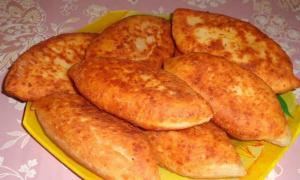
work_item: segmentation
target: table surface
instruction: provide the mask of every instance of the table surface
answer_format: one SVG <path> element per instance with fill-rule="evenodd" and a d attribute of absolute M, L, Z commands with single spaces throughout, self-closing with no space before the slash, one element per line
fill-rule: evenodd
<path fill-rule="evenodd" d="M 270 0 L 243 0 L 239 1 L 231 0 L 167 0 L 163 1 L 157 0 L 116 0 L 112 1 L 108 0 L 103 0 L 99 1 L 95 0 L 54 0 L 50 1 L 16 0 L 0 0 L 0 81 L 1 85 L 10 64 L 23 52 L 34 44 L 51 36 L 65 32 L 71 32 L 81 27 L 106 13 L 111 10 L 122 10 L 129 9 L 158 14 L 163 13 L 169 13 L 178 7 L 182 7 L 221 13 L 242 19 L 250 22 L 258 27 L 279 43 L 287 52 L 293 61 L 295 74 L 300 77 L 300 0 L 280 0 L 276 1 Z M 21 124 L 24 104 L 8 97 L 1 93 L 0 95 L 0 179 L 47 179 L 51 180 L 58 179 L 80 179 L 56 159 L 27 134 Z M 266 178 L 270 180 L 293 180 L 300 179 L 300 137 Z M 300 104 L 300 89 L 293 91 Z"/>

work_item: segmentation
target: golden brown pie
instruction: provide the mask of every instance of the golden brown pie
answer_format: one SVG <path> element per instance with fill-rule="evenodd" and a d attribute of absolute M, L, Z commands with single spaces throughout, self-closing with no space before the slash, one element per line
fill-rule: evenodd
<path fill-rule="evenodd" d="M 137 128 L 124 121 L 96 108 L 79 95 L 73 94 L 56 93 L 42 98 L 33 102 L 33 109 L 35 109 L 37 117 L 47 136 L 52 140 L 66 153 L 83 165 L 105 179 L 137 179 L 135 180 L 145 179 L 150 180 L 159 179 L 158 168 L 154 159 L 146 138 L 142 132 Z"/>
<path fill-rule="evenodd" d="M 279 145 L 284 146 L 288 145 L 291 137 L 287 123 L 282 110 L 275 94 L 267 84 L 254 74 L 223 58 L 203 53 L 192 53 L 172 58 L 166 61 L 164 66 L 167 71 L 176 75 L 185 81 L 209 103 L 214 111 L 214 116 L 213 121 L 233 137 L 243 140 L 266 140 Z"/>
<path fill-rule="evenodd" d="M 127 120 L 132 123 L 143 128 L 155 130 L 182 129 L 203 123 L 209 121 L 212 116 L 212 112 L 210 106 L 194 91 L 183 81 L 171 74 L 162 70 L 154 69 L 143 63 L 129 60 L 121 60 L 105 58 L 99 59 L 88 59 L 80 63 L 75 65 L 70 69 L 69 74 L 73 80 L 79 92 L 97 106 L 112 114 Z"/>
<path fill-rule="evenodd" d="M 72 84 L 67 75 L 67 71 L 73 64 L 77 63 L 84 58 L 85 51 L 91 40 L 95 38 L 97 34 L 89 33 L 71 33 L 67 34 L 62 34 L 48 39 L 35 45 L 21 55 L 17 59 L 9 70 L 5 80 L 4 87 L 5 92 L 10 95 L 23 101 L 31 101 L 56 92 L 74 92 Z"/>
<path fill-rule="evenodd" d="M 153 67 L 160 68 L 162 64 L 163 59 L 168 58 L 172 56 L 174 52 L 174 48 L 173 41 L 171 35 L 171 31 L 170 22 L 162 18 L 154 16 L 144 15 L 135 15 L 123 19 L 110 26 L 101 33 L 91 44 L 88 49 L 87 54 L 87 58 L 104 57 L 116 58 L 121 59 L 128 59 L 136 61 L 140 61 L 148 63 L 148 65 Z"/>
<path fill-rule="evenodd" d="M 201 52 L 223 57 L 230 61 L 238 64 L 242 67 L 251 71 L 262 79 L 277 93 L 282 93 L 291 90 L 300 86 L 300 81 L 294 76 L 291 62 L 288 56 L 278 44 L 265 34 L 249 23 L 230 17 L 223 15 L 186 9 L 178 9 L 173 13 L 172 24 L 172 33 L 177 47 L 182 53 Z"/>
<path fill-rule="evenodd" d="M 195 178 L 214 178 L 235 177 L 244 176 L 246 173 L 242 165 L 239 157 L 225 132 L 212 123 L 210 122 L 186 129 L 174 131 L 145 131 L 159 165 L 168 169 L 180 175 Z"/>

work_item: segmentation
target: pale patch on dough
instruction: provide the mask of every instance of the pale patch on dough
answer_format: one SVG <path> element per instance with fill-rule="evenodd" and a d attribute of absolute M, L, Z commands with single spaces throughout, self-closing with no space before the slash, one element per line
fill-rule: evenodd
<path fill-rule="evenodd" d="M 205 21 L 203 19 L 199 17 L 189 16 L 187 18 L 187 24 L 191 26 L 193 26 L 199 23 L 203 23 Z"/>
<path fill-rule="evenodd" d="M 143 24 L 142 22 L 141 29 L 143 31 L 147 29 L 147 28 L 153 26 L 153 24 L 149 24 L 149 22 L 144 22 Z"/>
<path fill-rule="evenodd" d="M 89 120 L 89 119 L 85 117 L 81 117 L 80 119 L 79 117 L 80 122 L 85 122 Z M 72 121 L 67 121 L 70 122 Z"/>
<path fill-rule="evenodd" d="M 174 91 L 170 90 L 167 92 L 171 95 L 175 95 L 177 93 Z"/>
<path fill-rule="evenodd" d="M 151 79 L 151 75 L 145 74 L 141 74 L 140 76 L 143 81 L 147 81 L 147 80 Z"/>
<path fill-rule="evenodd" d="M 145 86 L 146 87 L 150 87 L 148 88 L 152 87 L 155 87 L 161 85 L 161 82 L 160 81 L 155 79 L 152 79 L 146 83 Z"/>
<path fill-rule="evenodd" d="M 136 45 L 137 50 L 141 52 L 145 50 L 147 47 L 145 40 L 146 39 L 140 38 L 136 38 L 135 43 L 135 47 Z"/>
<path fill-rule="evenodd" d="M 244 94 L 242 89 L 240 89 L 242 88 L 238 86 L 234 86 L 231 88 L 230 89 L 231 92 L 235 93 L 235 94 L 240 96 Z"/>
<path fill-rule="evenodd" d="M 168 88 L 164 87 L 166 86 L 160 85 L 159 85 L 156 89 L 160 91 L 163 91 Z"/>
<path fill-rule="evenodd" d="M 211 39 L 211 33 L 206 29 L 201 28 L 197 28 L 196 30 L 195 28 L 194 34 L 196 37 L 198 42 L 203 42 L 201 43 L 209 44 L 209 43 Z"/>
<path fill-rule="evenodd" d="M 197 28 L 196 30 L 195 28 L 194 34 L 199 42 L 207 44 L 211 44 L 209 43 L 214 40 L 218 40 L 222 38 L 231 39 L 231 40 L 236 39 L 237 34 L 236 30 L 235 30 L 231 28 L 222 29 L 214 28 Z M 224 43 L 228 43 L 233 41 L 228 41 Z"/>
<path fill-rule="evenodd" d="M 151 35 L 152 36 L 148 36 L 146 39 L 147 44 L 151 44 L 155 42 L 155 38 Z"/>
<path fill-rule="evenodd" d="M 64 60 L 59 58 L 57 58 L 54 60 L 54 64 L 59 65 L 64 68 L 68 69 L 73 65 L 68 63 Z"/>
<path fill-rule="evenodd" d="M 251 33 L 246 33 L 245 38 L 246 36 L 247 41 L 251 48 L 253 48 L 260 58 L 266 58 L 266 51 L 264 51 L 268 48 L 267 47 L 266 43 L 262 41 L 258 41 L 255 36 Z M 239 43 L 242 44 L 242 43 L 243 42 Z M 270 55 L 272 55 L 271 53 Z M 272 59 L 273 61 L 273 58 Z"/>
<path fill-rule="evenodd" d="M 156 90 L 161 91 L 165 90 L 167 88 L 163 85 L 162 85 L 161 81 L 156 79 L 152 79 L 154 78 L 150 75 L 146 74 L 141 74 L 140 77 L 142 80 L 146 82 L 145 85 L 145 87 L 150 88 L 154 87 Z"/>
<path fill-rule="evenodd" d="M 239 96 L 252 96 L 254 95 L 254 91 L 251 87 L 245 88 L 241 88 L 241 86 L 232 86 L 229 90 L 235 94 Z"/>

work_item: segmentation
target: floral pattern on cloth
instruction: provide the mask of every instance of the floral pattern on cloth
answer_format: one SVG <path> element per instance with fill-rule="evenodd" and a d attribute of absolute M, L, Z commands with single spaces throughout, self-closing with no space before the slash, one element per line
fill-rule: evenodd
<path fill-rule="evenodd" d="M 92 4 L 88 6 L 84 13 L 85 13 L 85 15 L 89 17 L 88 23 L 89 22 L 91 22 L 97 18 L 101 17 L 106 14 L 108 10 L 107 7 L 97 4 Z"/>
<path fill-rule="evenodd" d="M 258 1 L 253 0 L 252 2 L 253 6 L 253 12 L 252 16 L 254 20 L 254 24 L 261 29 L 265 30 L 266 33 L 272 37 L 277 39 L 278 40 L 282 40 L 290 42 L 298 42 L 299 44 L 300 36 L 300 31 L 299 31 L 295 28 L 290 26 L 284 16 L 273 13 L 272 12 L 272 8 L 271 1 L 266 0 Z M 247 0 L 248 1 L 244 1 L 244 3 L 249 3 L 249 1 Z"/>
<path fill-rule="evenodd" d="M 296 0 L 279 0 L 275 1 L 269 0 L 244 0 L 240 1 L 226 0 L 168 0 L 164 1 L 154 0 L 150 2 L 145 0 L 128 0 L 124 1 L 120 0 L 110 1 L 106 0 L 102 1 L 92 0 L 87 1 L 73 0 L 55 0 L 51 1 L 33 0 L 0 0 L 0 82 L 2 82 L 6 72 L 10 65 L 15 61 L 18 56 L 33 45 L 51 36 L 67 32 L 71 32 L 104 15 L 110 10 L 127 9 L 137 10 L 143 12 L 148 12 L 159 15 L 169 13 L 179 7 L 190 8 L 208 11 L 218 12 L 234 16 L 247 21 L 251 22 L 277 41 L 289 55 L 293 61 L 295 74 L 300 78 L 300 1 Z M 1 114 L 0 123 L 0 179 L 45 179 L 80 179 L 65 167 L 31 138 L 23 128 L 21 124 L 22 112 L 25 104 L 1 94 L 0 99 Z M 300 156 L 296 156 L 300 147 L 300 140 L 298 140 L 290 151 L 289 150 L 282 160 L 270 173 L 266 179 L 271 180 L 300 179 Z M 254 159 L 261 153 L 262 147 L 259 143 L 240 150 L 246 155 Z M 300 102 L 300 89 L 293 91 L 299 104 Z M 42 166 L 46 163 L 46 167 Z"/>
<path fill-rule="evenodd" d="M 70 15 L 72 11 L 76 11 L 78 9 L 78 5 L 75 3 L 79 0 L 62 0 L 63 4 L 60 8 L 60 13 L 65 16 L 66 16 Z"/>
<path fill-rule="evenodd" d="M 187 3 L 188 4 L 192 6 L 195 6 L 201 9 L 204 9 L 208 7 L 216 7 L 218 6 L 226 3 L 226 0 L 185 0 Z"/>
<path fill-rule="evenodd" d="M 37 159 L 28 160 L 27 163 L 21 165 L 18 170 L 13 169 L 9 167 L 4 164 L 4 157 L 0 156 L 0 179 L 3 178 L 14 177 L 21 180 L 26 180 L 32 178 L 34 178 L 37 173 L 34 167 L 38 165 L 38 163 Z"/>
<path fill-rule="evenodd" d="M 44 33 L 47 29 L 44 25 L 45 19 L 45 13 L 39 6 L 35 1 L 27 0 L 16 2 L 18 1 L 0 0 L 0 39 L 1 43 L 0 48 L 0 71 L 4 70 L 23 52 L 33 45 L 37 43 L 45 38 Z"/>

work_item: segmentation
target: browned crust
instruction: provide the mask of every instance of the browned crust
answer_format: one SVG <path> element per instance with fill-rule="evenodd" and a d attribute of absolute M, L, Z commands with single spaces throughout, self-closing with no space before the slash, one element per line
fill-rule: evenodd
<path fill-rule="evenodd" d="M 68 33 L 52 37 L 33 46 L 18 57 L 9 70 L 3 85 L 5 93 L 23 101 L 31 101 L 55 92 L 74 92 L 73 87 L 66 73 L 69 66 L 79 62 L 84 56 L 86 48 L 92 39 L 96 37 L 96 34 L 90 33 Z"/>
<path fill-rule="evenodd" d="M 145 131 L 158 162 L 161 166 L 181 175 L 196 178 L 212 178 L 235 177 L 245 175 L 245 171 L 242 165 L 239 157 L 225 132 L 224 132 L 212 123 L 207 123 L 183 130 L 173 131 Z"/>
<path fill-rule="evenodd" d="M 228 60 L 236 63 L 246 69 L 250 70 L 262 79 L 277 93 L 282 93 L 296 88 L 300 86 L 300 81 L 294 76 L 290 59 L 283 49 L 273 40 L 250 23 L 246 22 L 227 16 L 208 12 L 204 12 L 186 9 L 178 9 L 173 13 L 172 24 L 172 33 L 178 48 L 182 53 L 198 52 L 202 52 L 224 57 Z M 211 34 L 202 35 L 202 37 L 197 37 L 196 32 L 201 30 Z M 189 26 L 188 19 L 190 17 L 202 18 L 199 20 L 195 20 Z M 233 34 L 229 35 L 231 30 Z"/>
<path fill-rule="evenodd" d="M 102 58 L 100 59 L 89 59 L 81 63 L 74 66 L 70 69 L 69 73 L 80 93 L 81 93 L 98 107 L 103 109 L 143 128 L 160 130 L 167 129 L 182 129 L 206 122 L 212 117 L 212 112 L 207 103 L 184 82 L 175 76 L 162 70 L 156 70 L 142 63 L 136 62 L 129 60 L 120 60 L 114 59 Z"/>
<path fill-rule="evenodd" d="M 149 145 L 142 133 L 139 129 L 105 112 L 98 109 L 89 103 L 83 98 L 77 95 L 59 93 L 44 97 L 34 102 L 33 106 L 36 112 L 38 119 L 47 135 L 65 152 L 77 161 L 100 176 L 106 179 L 145 179 L 150 180 L 155 179 L 159 179 L 158 168 L 152 156 Z"/>
<path fill-rule="evenodd" d="M 260 78 L 248 71 L 239 67 L 239 66 L 220 57 L 202 53 L 193 53 L 186 55 L 180 56 L 167 60 L 164 66 L 167 71 L 172 73 L 184 80 L 210 104 L 214 112 L 214 116 L 213 121 L 225 130 L 232 136 L 242 140 L 269 140 L 278 138 L 284 133 L 287 123 L 275 94 Z"/>
<path fill-rule="evenodd" d="M 123 19 L 110 26 L 101 33 L 91 44 L 88 49 L 87 54 L 87 59 L 92 58 L 102 57 L 106 57 L 122 59 L 128 59 L 136 61 L 140 61 L 144 62 L 153 67 L 160 68 L 162 64 L 163 59 L 168 58 L 172 56 L 174 52 L 174 46 L 173 41 L 171 35 L 171 27 L 170 22 L 162 18 L 154 16 L 144 15 L 135 15 Z M 136 45 L 137 42 L 139 46 Z"/>

